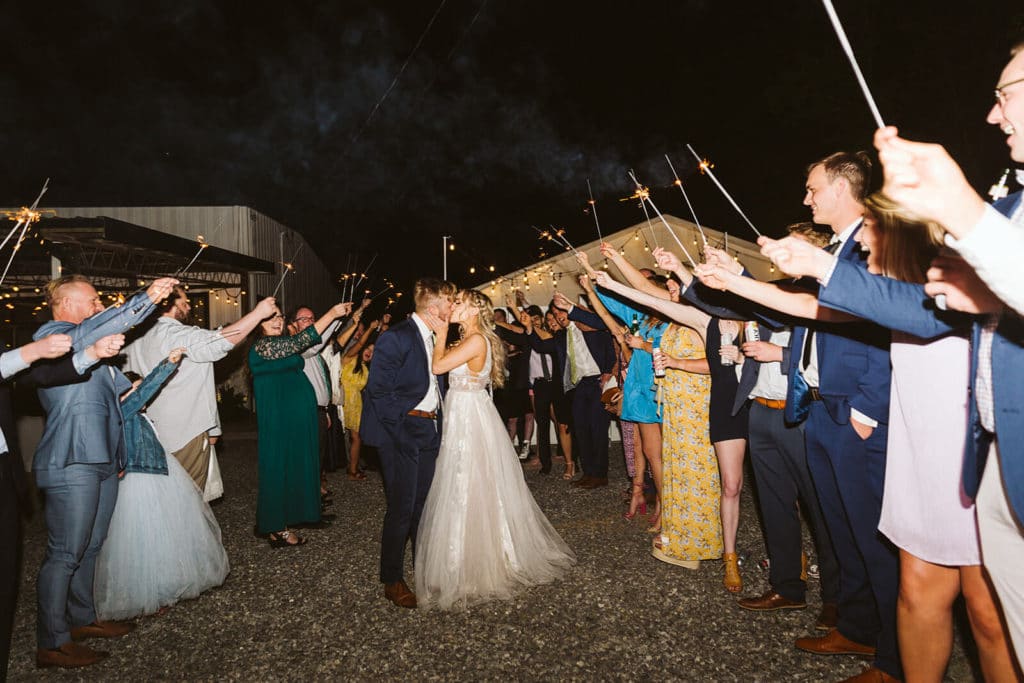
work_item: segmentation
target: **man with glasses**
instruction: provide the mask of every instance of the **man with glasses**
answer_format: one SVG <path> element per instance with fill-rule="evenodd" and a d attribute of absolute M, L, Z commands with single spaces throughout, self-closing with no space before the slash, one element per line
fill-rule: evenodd
<path fill-rule="evenodd" d="M 1020 264 L 1024 249 L 1024 200 L 1020 191 L 988 207 L 967 182 L 961 170 L 941 146 L 913 142 L 899 138 L 894 127 L 879 129 L 874 139 L 885 171 L 884 192 L 920 217 L 940 223 L 947 232 L 946 243 L 962 257 L 937 259 L 929 273 L 925 291 L 932 296 L 942 295 L 949 308 L 985 315 L 974 325 L 970 419 L 963 469 L 963 489 L 966 496 L 975 496 L 983 561 L 997 591 L 1019 662 L 1024 663 L 1024 587 L 1020 568 L 1024 560 L 1024 441 L 1024 329 L 1020 315 L 1024 310 L 1024 276 Z M 995 89 L 996 101 L 985 120 L 1004 132 L 1012 161 L 1024 164 L 1024 36 L 1011 48 L 1011 58 L 1004 68 Z"/>
<path fill-rule="evenodd" d="M 216 330 L 209 330 L 186 324 L 191 310 L 187 292 L 180 286 L 175 286 L 171 295 L 161 306 L 162 313 L 146 333 L 127 347 L 128 368 L 145 377 L 174 349 L 183 347 L 186 351 L 177 371 L 163 387 L 148 407 L 147 414 L 155 426 L 158 437 L 166 452 L 175 456 L 200 489 L 205 491 L 210 461 L 210 446 L 216 443 L 221 433 L 216 397 L 213 363 L 223 358 L 264 319 L 274 312 L 275 298 L 265 298 L 248 314 L 229 326 Z"/>

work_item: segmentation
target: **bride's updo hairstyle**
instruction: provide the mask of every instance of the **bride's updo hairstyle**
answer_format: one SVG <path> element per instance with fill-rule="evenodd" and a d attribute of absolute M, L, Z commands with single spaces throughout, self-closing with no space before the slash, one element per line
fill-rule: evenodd
<path fill-rule="evenodd" d="M 494 388 L 501 388 L 505 382 L 505 371 L 506 351 L 504 343 L 498 336 L 495 330 L 494 313 L 494 308 L 489 298 L 478 290 L 462 290 L 459 296 L 466 302 L 478 310 L 479 327 L 481 332 L 489 342 L 492 356 L 491 383 Z"/>

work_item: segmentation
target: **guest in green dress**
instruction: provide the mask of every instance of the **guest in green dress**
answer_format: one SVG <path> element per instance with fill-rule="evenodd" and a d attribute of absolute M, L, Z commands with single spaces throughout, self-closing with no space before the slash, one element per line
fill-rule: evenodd
<path fill-rule="evenodd" d="M 351 303 L 335 305 L 311 327 L 293 336 L 282 336 L 285 318 L 277 307 L 272 316 L 261 323 L 261 335 L 250 348 L 248 360 L 253 379 L 258 429 L 258 464 L 257 531 L 268 536 L 271 547 L 291 547 L 304 544 L 305 540 L 289 529 L 289 525 L 320 522 L 321 516 L 320 474 L 316 400 L 313 388 L 303 372 L 304 362 L 301 353 L 321 339 L 320 335 L 333 320 L 351 312 Z"/>

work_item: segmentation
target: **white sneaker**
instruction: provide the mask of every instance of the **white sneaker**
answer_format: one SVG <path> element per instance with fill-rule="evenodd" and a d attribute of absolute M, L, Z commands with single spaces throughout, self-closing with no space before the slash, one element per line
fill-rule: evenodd
<path fill-rule="evenodd" d="M 522 462 L 523 461 L 529 458 L 530 452 L 530 446 L 529 442 L 521 444 L 518 452 L 519 458 Z"/>

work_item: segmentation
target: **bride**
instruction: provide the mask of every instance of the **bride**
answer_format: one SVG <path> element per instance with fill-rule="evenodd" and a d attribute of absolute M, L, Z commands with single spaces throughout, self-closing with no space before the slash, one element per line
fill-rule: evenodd
<path fill-rule="evenodd" d="M 436 335 L 431 370 L 438 375 L 449 373 L 449 387 L 444 404 L 444 428 L 434 479 L 425 503 L 417 536 L 415 563 L 416 592 L 421 606 L 450 609 L 488 600 L 508 598 L 519 588 L 555 581 L 576 561 L 574 555 L 540 510 L 525 483 L 518 458 L 487 390 L 488 385 L 502 386 L 504 349 L 495 332 L 491 301 L 479 291 L 464 290 L 458 296 L 450 318 L 462 328 L 461 341 L 447 349 L 448 322 L 432 315 L 426 321 Z"/>

